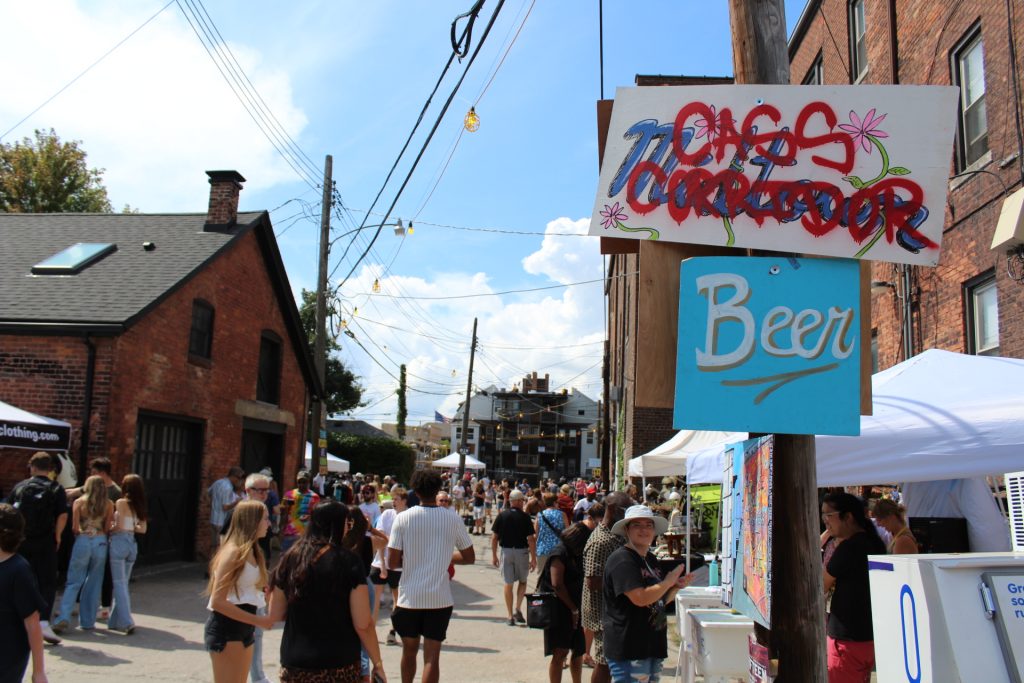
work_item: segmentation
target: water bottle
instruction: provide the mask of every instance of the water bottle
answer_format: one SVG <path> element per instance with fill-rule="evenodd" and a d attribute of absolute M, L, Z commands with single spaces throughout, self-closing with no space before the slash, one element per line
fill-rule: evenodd
<path fill-rule="evenodd" d="M 719 586 L 720 582 L 718 558 L 716 556 L 709 565 L 709 586 Z"/>

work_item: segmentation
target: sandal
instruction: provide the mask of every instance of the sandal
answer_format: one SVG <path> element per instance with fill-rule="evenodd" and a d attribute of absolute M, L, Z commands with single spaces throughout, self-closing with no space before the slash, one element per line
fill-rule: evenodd
<path fill-rule="evenodd" d="M 596 668 L 596 663 L 589 654 L 585 654 L 583 657 L 583 666 L 589 668 Z"/>

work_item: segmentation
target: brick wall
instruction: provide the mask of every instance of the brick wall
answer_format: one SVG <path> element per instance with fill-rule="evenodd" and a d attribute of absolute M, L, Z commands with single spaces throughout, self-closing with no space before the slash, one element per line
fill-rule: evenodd
<path fill-rule="evenodd" d="M 994 271 L 998 294 L 1001 355 L 1024 358 L 1024 286 L 1007 278 L 1004 255 L 989 250 L 1005 187 L 1012 191 L 1022 183 L 1020 165 L 1009 158 L 1024 151 L 1018 148 L 1008 44 L 1010 40 L 1005 0 L 977 0 L 951 3 L 934 0 L 896 0 L 900 84 L 950 85 L 952 81 L 950 59 L 957 45 L 976 25 L 980 25 L 984 48 L 987 120 L 990 157 L 971 168 L 988 172 L 951 181 L 940 262 L 936 268 L 912 268 L 912 290 L 915 354 L 930 347 L 967 352 L 965 283 L 983 273 Z M 821 54 L 825 83 L 848 83 L 849 38 L 846 0 L 824 0 L 792 57 L 791 80 L 799 84 L 815 58 Z M 862 83 L 873 84 L 892 83 L 889 0 L 865 0 L 869 69 Z M 903 360 L 900 304 L 895 290 L 873 294 L 872 322 L 877 333 L 880 369 Z M 872 279 L 898 283 L 898 275 L 891 263 L 875 263 Z M 1021 45 L 1020 19 L 1024 16 L 1024 0 L 1011 0 L 1017 20 L 1015 41 Z M 1024 63 L 1018 47 L 1018 73 L 1024 72 Z M 949 175 L 957 172 L 951 153 Z"/>
<path fill-rule="evenodd" d="M 144 411 L 196 419 L 205 422 L 203 452 L 199 486 L 202 491 L 241 461 L 242 417 L 236 413 L 236 400 L 255 400 L 261 331 L 270 329 L 282 339 L 281 410 L 293 414 L 295 423 L 284 434 L 284 484 L 289 486 L 298 468 L 306 406 L 304 381 L 253 232 L 240 239 L 201 272 L 116 339 L 97 339 L 97 363 L 91 424 L 90 455 L 111 457 L 115 479 L 131 470 L 138 413 Z M 81 338 L 0 335 L 0 399 L 30 411 L 72 422 L 74 438 L 79 439 L 84 401 L 86 347 Z M 213 305 L 215 311 L 212 361 L 200 365 L 188 359 L 188 344 L 193 300 L 198 297 Z M 5 489 L 24 476 L 29 451 L 0 451 L 0 481 Z M 204 551 L 207 538 L 202 524 L 196 549 Z M 208 519 L 208 506 L 204 503 L 197 512 L 199 521 Z M 79 446 L 72 445 L 76 463 Z"/>

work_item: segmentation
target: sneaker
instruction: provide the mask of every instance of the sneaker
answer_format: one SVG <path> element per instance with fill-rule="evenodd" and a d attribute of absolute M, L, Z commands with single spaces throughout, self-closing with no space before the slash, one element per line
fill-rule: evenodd
<path fill-rule="evenodd" d="M 510 617 L 511 618 L 508 618 L 507 624 L 510 626 L 516 626 L 516 621 L 514 618 Z"/>
<path fill-rule="evenodd" d="M 101 608 L 98 615 L 98 620 L 103 621 L 108 621 L 110 614 L 110 608 Z"/>
<path fill-rule="evenodd" d="M 65 632 L 69 627 L 69 621 L 60 621 L 53 624 L 52 623 L 52 627 L 43 627 L 44 639 L 48 629 L 51 633 L 58 634 Z"/>
<path fill-rule="evenodd" d="M 386 640 L 386 645 L 397 645 L 397 636 L 396 631 L 393 629 L 389 631 Z"/>
<path fill-rule="evenodd" d="M 516 622 L 522 624 L 526 623 L 526 621 L 522 614 L 520 610 L 516 610 L 514 614 L 514 618 Z"/>
<path fill-rule="evenodd" d="M 54 632 L 49 625 L 42 628 L 42 635 L 45 642 L 55 645 L 61 643 L 62 639 Z M 66 622 L 62 622 L 66 628 L 67 624 Z"/>

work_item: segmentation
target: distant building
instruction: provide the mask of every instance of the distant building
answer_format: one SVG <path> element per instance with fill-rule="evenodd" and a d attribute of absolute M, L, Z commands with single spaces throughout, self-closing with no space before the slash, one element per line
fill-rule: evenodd
<path fill-rule="evenodd" d="M 562 477 L 571 478 L 587 475 L 597 466 L 599 406 L 598 402 L 575 390 L 549 391 L 549 375 L 540 378 L 535 372 L 523 379 L 522 389 L 515 387 L 510 391 L 492 386 L 471 396 L 467 440 L 467 451 L 486 464 L 491 477 Z M 459 407 L 451 425 L 452 452 L 457 452 L 462 438 L 463 405 Z"/>
<path fill-rule="evenodd" d="M 383 438 L 393 439 L 397 437 L 362 420 L 346 419 L 326 419 L 327 431 L 330 433 L 343 433 L 357 436 Z"/>
<path fill-rule="evenodd" d="M 449 454 L 450 425 L 446 423 L 436 422 L 425 422 L 419 425 L 407 425 L 404 441 L 414 446 L 416 453 L 416 464 L 417 470 L 427 465 L 431 460 Z M 380 428 L 393 438 L 398 439 L 398 425 L 394 423 L 383 423 Z"/>

